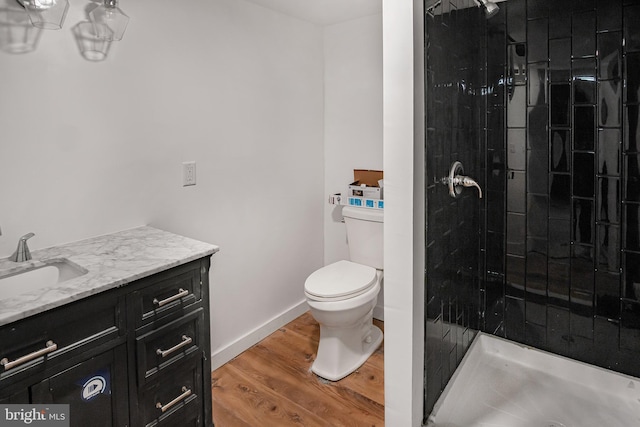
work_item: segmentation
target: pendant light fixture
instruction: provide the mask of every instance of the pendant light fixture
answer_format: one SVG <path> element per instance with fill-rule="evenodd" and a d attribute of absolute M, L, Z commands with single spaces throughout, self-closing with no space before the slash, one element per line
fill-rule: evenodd
<path fill-rule="evenodd" d="M 121 40 L 128 24 L 129 18 L 117 5 L 117 0 L 104 0 L 103 4 L 95 8 L 89 13 L 89 17 L 96 27 L 96 36 L 101 39 L 112 41 L 117 41 Z"/>
<path fill-rule="evenodd" d="M 0 50 L 12 54 L 21 54 L 31 52 L 36 49 L 42 30 L 42 29 L 33 26 L 25 9 L 16 4 L 15 6 L 8 6 L 0 9 Z"/>
<path fill-rule="evenodd" d="M 68 0 L 18 0 L 24 7 L 34 27 L 51 30 L 54 30 L 62 28 L 69 6 Z"/>

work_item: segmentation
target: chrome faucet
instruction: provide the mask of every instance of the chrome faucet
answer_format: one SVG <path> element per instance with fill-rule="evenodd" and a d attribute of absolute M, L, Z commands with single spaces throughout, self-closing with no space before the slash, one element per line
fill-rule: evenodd
<path fill-rule="evenodd" d="M 31 232 L 27 234 L 20 237 L 16 251 L 9 257 L 9 260 L 15 262 L 21 262 L 28 261 L 32 259 L 27 243 L 27 240 L 36 235 Z"/>

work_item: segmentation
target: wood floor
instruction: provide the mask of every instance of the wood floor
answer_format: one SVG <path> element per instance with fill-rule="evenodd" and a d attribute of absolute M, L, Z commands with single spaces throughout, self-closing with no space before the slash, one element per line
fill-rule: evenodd
<path fill-rule="evenodd" d="M 356 372 L 337 382 L 329 382 L 318 377 L 310 371 L 317 347 L 319 336 L 319 327 L 311 315 L 307 312 L 212 373 L 213 415 L 215 427 L 295 427 L 384 426 L 383 345 Z M 375 324 L 382 329 L 384 323 L 374 320 Z"/>

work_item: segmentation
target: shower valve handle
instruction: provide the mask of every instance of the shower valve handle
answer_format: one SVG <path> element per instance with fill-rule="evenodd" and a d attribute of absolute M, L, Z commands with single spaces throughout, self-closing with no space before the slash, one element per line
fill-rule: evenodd
<path fill-rule="evenodd" d="M 478 188 L 479 198 L 482 198 L 482 191 L 478 183 L 473 179 L 467 176 L 463 176 L 457 175 L 459 176 L 454 177 L 454 181 L 458 180 L 458 184 L 453 183 L 455 184 L 453 185 L 461 185 L 465 187 L 474 187 Z"/>
<path fill-rule="evenodd" d="M 455 199 L 462 191 L 462 187 L 476 187 L 478 190 L 479 198 L 482 198 L 482 190 L 478 183 L 473 179 L 467 176 L 462 175 L 464 172 L 462 164 L 458 161 L 453 163 L 448 177 L 442 178 L 441 182 L 449 187 L 449 194 Z"/>

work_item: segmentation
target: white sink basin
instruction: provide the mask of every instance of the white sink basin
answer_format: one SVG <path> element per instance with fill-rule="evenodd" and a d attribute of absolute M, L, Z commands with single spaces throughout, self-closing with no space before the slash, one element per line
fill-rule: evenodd
<path fill-rule="evenodd" d="M 39 290 L 86 274 L 87 270 L 73 264 L 65 259 L 46 262 L 45 265 L 33 267 L 20 271 L 10 273 L 0 277 L 0 298 L 4 299 L 23 294 L 32 293 Z"/>

